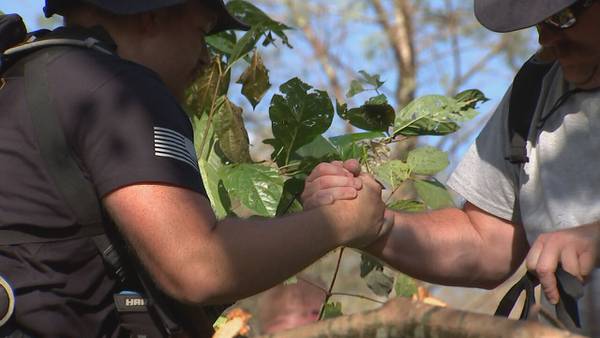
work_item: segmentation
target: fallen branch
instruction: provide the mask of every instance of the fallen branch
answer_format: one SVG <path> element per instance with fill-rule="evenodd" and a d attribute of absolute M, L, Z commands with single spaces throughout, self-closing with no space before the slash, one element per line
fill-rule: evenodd
<path fill-rule="evenodd" d="M 331 337 L 342 338 L 374 337 L 397 338 L 459 337 L 504 338 L 583 338 L 583 336 L 560 330 L 535 322 L 510 320 L 503 318 L 428 305 L 423 303 L 404 298 L 395 298 L 378 310 L 335 318 L 281 333 L 260 337 L 265 338 L 322 338 Z"/>

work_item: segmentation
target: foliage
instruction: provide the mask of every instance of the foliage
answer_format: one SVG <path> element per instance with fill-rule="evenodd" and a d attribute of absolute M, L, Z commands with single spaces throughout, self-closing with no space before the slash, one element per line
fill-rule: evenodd
<path fill-rule="evenodd" d="M 358 79 L 352 81 L 347 93 L 348 97 L 371 91 L 375 94 L 359 107 L 350 107 L 344 102 L 335 102 L 335 113 L 363 132 L 330 137 L 326 136 L 334 117 L 334 105 L 328 93 L 313 87 L 298 78 L 293 78 L 279 86 L 279 93 L 272 97 L 268 108 L 274 138 L 262 141 L 272 146 L 271 163 L 257 163 L 251 158 L 247 132 L 243 122 L 243 110 L 227 98 L 232 80 L 231 71 L 234 65 L 245 67 L 238 81 L 242 86 L 241 93 L 254 108 L 262 100 L 270 85 L 269 72 L 257 50 L 263 46 L 276 45 L 279 40 L 282 45 L 291 47 L 286 34 L 288 27 L 271 19 L 262 11 L 244 0 L 233 0 L 227 6 L 237 15 L 252 25 L 252 29 L 239 37 L 231 32 L 225 32 L 206 38 L 215 60 L 189 90 L 186 103 L 195 128 L 196 148 L 207 193 L 218 217 L 223 218 L 229 215 L 272 217 L 302 210 L 298 197 L 303 188 L 303 180 L 319 162 L 355 158 L 392 193 L 387 207 L 394 210 L 412 212 L 451 206 L 452 200 L 444 187 L 433 177 L 449 165 L 447 154 L 435 148 L 425 147 L 412 150 L 405 159 L 390 158 L 390 147 L 413 136 L 426 135 L 444 135 L 457 131 L 460 123 L 475 117 L 477 105 L 487 99 L 479 90 L 467 90 L 453 97 L 429 95 L 417 99 L 398 110 L 388 103 L 388 98 L 378 91 L 384 82 L 379 77 L 360 70 Z M 407 296 L 416 289 L 415 281 L 404 275 L 390 276 L 381 263 L 372 257 L 362 256 L 361 276 L 376 295 L 387 297 L 394 288 L 397 295 Z M 407 184 L 417 192 L 418 200 L 396 200 L 393 193 Z M 325 318 L 341 315 L 341 304 L 325 302 L 322 313 Z"/>

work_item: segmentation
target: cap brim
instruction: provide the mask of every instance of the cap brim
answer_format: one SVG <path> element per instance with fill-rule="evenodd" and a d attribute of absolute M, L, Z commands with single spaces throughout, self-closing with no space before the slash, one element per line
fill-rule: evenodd
<path fill-rule="evenodd" d="M 502 33 L 515 31 L 533 26 L 541 22 L 556 13 L 574 4 L 578 0 L 556 0 L 552 1 L 546 0 L 475 0 L 474 7 L 475 15 L 479 22 L 489 30 Z"/>
<path fill-rule="evenodd" d="M 251 27 L 234 16 L 229 12 L 223 0 L 215 0 L 216 5 L 219 12 L 219 18 L 214 28 L 208 34 L 215 34 L 223 31 L 230 30 L 241 30 L 246 31 L 250 29 Z"/>

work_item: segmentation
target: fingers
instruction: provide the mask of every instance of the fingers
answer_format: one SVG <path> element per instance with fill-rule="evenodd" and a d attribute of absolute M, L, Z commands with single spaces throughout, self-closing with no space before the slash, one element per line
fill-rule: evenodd
<path fill-rule="evenodd" d="M 332 193 L 334 198 L 347 195 L 347 187 L 355 191 L 354 198 L 356 195 L 356 190 L 361 190 L 363 183 L 361 179 L 347 176 L 321 176 L 312 181 L 306 181 L 305 187 L 301 197 L 302 201 L 305 201 L 309 199 L 318 192 L 325 193 Z"/>
<path fill-rule="evenodd" d="M 353 188 L 332 188 L 318 191 L 312 195 L 307 197 L 302 198 L 304 209 L 307 210 L 331 204 L 338 200 L 348 200 L 355 199 L 358 193 L 357 189 Z"/>
<path fill-rule="evenodd" d="M 566 235 L 554 233 L 541 235 L 532 246 L 526 259 L 526 263 L 528 270 L 535 272 L 539 279 L 544 293 L 549 301 L 553 304 L 557 304 L 560 298 L 557 284 L 556 271 L 559 265 L 566 271 L 582 281 L 584 278 L 580 267 L 581 263 L 578 255 L 576 246 L 571 242 L 566 240 Z"/>
<path fill-rule="evenodd" d="M 307 183 L 315 180 L 323 176 L 339 176 L 354 177 L 353 173 L 344 168 L 341 162 L 337 161 L 338 162 L 326 163 L 321 163 L 315 167 L 311 173 L 306 180 Z"/>
<path fill-rule="evenodd" d="M 336 161 L 329 163 L 321 163 L 314 169 L 306 180 L 304 190 L 301 197 L 304 207 L 308 209 L 331 204 L 337 200 L 342 200 L 353 199 L 357 197 L 357 191 L 362 189 L 363 183 L 361 179 L 355 177 L 355 173 L 360 173 L 360 166 L 357 160 L 352 160 L 344 162 Z"/>
<path fill-rule="evenodd" d="M 542 289 L 548 300 L 553 304 L 557 304 L 559 300 L 559 295 L 555 273 L 559 263 L 560 252 L 558 250 L 554 250 L 548 245 L 544 245 L 535 266 L 535 271 L 539 279 L 542 286 Z"/>
<path fill-rule="evenodd" d="M 355 176 L 359 176 L 361 172 L 361 167 L 359 161 L 358 161 L 354 159 L 349 159 L 351 160 L 348 160 L 343 163 L 343 167 Z"/>

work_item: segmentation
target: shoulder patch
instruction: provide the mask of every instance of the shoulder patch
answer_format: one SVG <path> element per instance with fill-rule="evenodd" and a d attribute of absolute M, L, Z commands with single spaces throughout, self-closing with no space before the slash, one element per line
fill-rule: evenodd
<path fill-rule="evenodd" d="M 181 161 L 193 167 L 195 171 L 199 172 L 198 161 L 193 142 L 182 134 L 174 130 L 162 127 L 154 127 L 154 150 L 155 156 L 169 158 Z"/>

